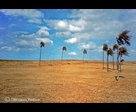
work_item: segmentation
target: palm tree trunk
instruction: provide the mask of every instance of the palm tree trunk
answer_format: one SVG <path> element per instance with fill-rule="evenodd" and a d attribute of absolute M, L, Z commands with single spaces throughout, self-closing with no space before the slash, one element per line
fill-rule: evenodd
<path fill-rule="evenodd" d="M 103 70 L 104 68 L 104 50 L 103 52 Z"/>
<path fill-rule="evenodd" d="M 62 53 L 61 62 L 62 64 L 63 58 L 63 50 Z"/>
<path fill-rule="evenodd" d="M 40 66 L 41 58 L 41 54 L 42 50 L 41 52 L 42 49 L 40 47 L 40 53 L 39 64 Z"/>
<path fill-rule="evenodd" d="M 83 64 L 84 62 L 84 53 L 83 55 Z"/>
<path fill-rule="evenodd" d="M 117 80 L 119 80 L 119 48 L 117 48 Z"/>
<path fill-rule="evenodd" d="M 107 52 L 107 73 L 109 71 L 109 67 L 108 58 L 109 56 Z"/>
<path fill-rule="evenodd" d="M 120 73 L 122 71 L 121 68 L 121 55 L 120 57 L 120 62 L 119 60 L 120 64 Z"/>
<path fill-rule="evenodd" d="M 114 69 L 114 52 L 113 54 L 113 71 Z"/>
<path fill-rule="evenodd" d="M 62 53 L 61 62 L 62 64 L 63 58 L 63 50 Z"/>

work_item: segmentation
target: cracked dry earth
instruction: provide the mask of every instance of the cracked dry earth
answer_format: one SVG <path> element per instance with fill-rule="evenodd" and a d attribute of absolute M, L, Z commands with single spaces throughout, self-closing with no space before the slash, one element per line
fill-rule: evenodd
<path fill-rule="evenodd" d="M 83 64 L 83 60 L 63 60 L 63 63 L 59 60 L 53 60 L 41 61 L 41 65 L 39 67 L 39 61 L 26 61 L 0 60 L 0 102 L 3 103 L 136 103 L 136 62 L 123 62 L 122 67 L 122 71 L 119 75 L 121 76 L 117 82 L 116 78 L 117 74 L 116 73 L 116 62 L 113 69 L 112 63 L 109 63 L 109 72 L 107 72 L 106 61 L 104 65 L 104 69 L 102 69 L 102 61 L 96 61 L 86 60 Z"/>

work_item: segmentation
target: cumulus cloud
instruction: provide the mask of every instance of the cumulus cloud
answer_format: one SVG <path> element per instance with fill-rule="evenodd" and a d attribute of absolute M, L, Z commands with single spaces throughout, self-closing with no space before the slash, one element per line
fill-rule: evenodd
<path fill-rule="evenodd" d="M 56 28 L 59 29 L 67 29 L 68 25 L 69 24 L 65 21 L 60 20 L 60 22 L 59 20 L 56 24 Z"/>
<path fill-rule="evenodd" d="M 82 42 L 83 43 L 79 43 L 78 46 L 79 49 L 96 49 L 97 46 L 96 45 L 94 42 L 90 42 L 86 43 Z"/>
<path fill-rule="evenodd" d="M 76 52 L 70 52 L 69 55 L 75 55 L 73 56 L 77 55 Z"/>
<path fill-rule="evenodd" d="M 6 15 L 17 16 L 21 16 L 28 19 L 28 22 L 37 23 L 39 24 L 42 23 L 41 18 L 45 17 L 44 16 L 43 13 L 39 11 L 36 9 L 1 9 L 0 11 L 4 13 Z"/>
<path fill-rule="evenodd" d="M 68 31 L 64 32 L 56 32 L 56 36 L 59 37 L 68 37 L 72 34 Z"/>
<path fill-rule="evenodd" d="M 128 14 L 130 13 L 129 10 L 113 9 L 78 9 L 74 9 L 71 14 L 67 15 L 72 19 L 58 20 L 44 20 L 44 22 L 48 24 L 51 28 L 53 28 L 59 32 L 66 31 L 68 31 L 72 33 L 74 35 L 70 38 L 76 38 L 77 40 L 77 42 L 86 41 L 87 41 L 90 39 L 96 39 L 94 38 L 104 39 L 115 38 L 118 34 L 120 31 L 124 30 L 124 29 L 128 23 L 128 22 L 131 23 L 134 23 L 134 21 L 132 22 L 132 20 L 131 18 L 127 21 L 126 22 L 127 18 L 121 18 L 120 14 Z M 135 29 L 134 27 L 130 29 Z M 133 13 L 133 11 L 130 12 Z M 68 41 L 67 39 L 66 43 Z M 70 41 L 69 43 L 71 43 Z M 121 11 L 118 11 L 119 10 Z"/>
<path fill-rule="evenodd" d="M 42 20 L 38 18 L 34 18 L 32 19 L 28 19 L 28 22 L 31 23 L 41 24 L 42 22 Z"/>
<path fill-rule="evenodd" d="M 4 50 L 11 51 L 19 51 L 20 49 L 21 48 L 17 48 L 13 46 L 4 46 L 0 48 L 0 50 Z"/>
<path fill-rule="evenodd" d="M 50 36 L 48 31 L 46 30 L 48 30 L 47 27 L 41 27 L 39 31 L 36 32 L 37 35 L 41 37 L 49 37 Z"/>
<path fill-rule="evenodd" d="M 12 49 L 13 48 L 8 46 L 5 46 L 1 47 L 1 50 L 6 50 L 11 51 Z"/>
<path fill-rule="evenodd" d="M 30 34 L 26 34 L 28 33 L 21 34 L 20 31 L 18 35 L 17 32 L 16 32 L 14 36 L 11 37 L 13 41 L 18 47 L 19 48 L 27 48 L 31 49 L 36 48 L 38 47 L 40 42 L 43 41 L 45 44 L 45 46 L 52 45 L 53 45 L 53 41 L 50 39 L 50 35 L 48 31 L 47 32 L 48 28 L 46 27 L 41 27 L 37 32 Z"/>
<path fill-rule="evenodd" d="M 68 20 L 44 20 L 44 22 L 45 22 L 56 30 L 59 31 L 66 31 L 75 32 L 79 32 L 84 30 L 84 25 L 80 24 L 77 24 L 77 21 L 70 20 L 72 21 Z"/>
<path fill-rule="evenodd" d="M 77 42 L 77 39 L 75 38 L 71 38 L 63 41 L 66 43 L 73 44 Z"/>

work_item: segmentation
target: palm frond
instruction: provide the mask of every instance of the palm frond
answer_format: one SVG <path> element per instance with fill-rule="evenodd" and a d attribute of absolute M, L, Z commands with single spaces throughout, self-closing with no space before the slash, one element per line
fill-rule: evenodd
<path fill-rule="evenodd" d="M 108 47 L 107 54 L 112 56 L 113 54 L 113 52 L 111 48 L 109 48 Z"/>
<path fill-rule="evenodd" d="M 64 45 L 62 49 L 64 51 L 66 51 L 67 49 Z"/>
<path fill-rule="evenodd" d="M 120 56 L 124 55 L 128 56 L 128 53 L 126 48 L 122 46 L 122 47 L 119 48 L 119 55 L 122 55 Z"/>
<path fill-rule="evenodd" d="M 113 51 L 115 51 L 115 49 L 118 49 L 118 45 L 116 44 L 114 44 L 113 47 Z"/>
<path fill-rule="evenodd" d="M 121 45 L 123 44 L 124 46 L 124 40 L 123 42 L 122 38 L 118 38 L 120 37 L 116 38 L 118 44 Z"/>
<path fill-rule="evenodd" d="M 118 35 L 117 41 L 119 45 L 124 44 L 124 43 L 128 45 L 130 45 L 130 41 L 129 43 L 131 36 L 127 34 L 131 31 L 126 30 L 122 32 Z"/>
<path fill-rule="evenodd" d="M 125 40 L 125 43 L 130 46 L 131 45 L 129 41 Z"/>
<path fill-rule="evenodd" d="M 83 54 L 87 54 L 87 50 L 85 49 L 84 48 Z"/>
<path fill-rule="evenodd" d="M 41 41 L 40 43 L 40 47 L 44 47 L 45 43 Z"/>
<path fill-rule="evenodd" d="M 107 44 L 103 44 L 103 50 L 106 51 L 108 50 L 108 45 Z"/>

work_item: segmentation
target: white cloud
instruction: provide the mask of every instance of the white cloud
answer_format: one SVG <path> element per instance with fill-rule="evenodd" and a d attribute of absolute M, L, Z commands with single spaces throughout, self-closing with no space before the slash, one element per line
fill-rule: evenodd
<path fill-rule="evenodd" d="M 77 42 L 77 39 L 75 38 L 71 38 L 64 41 L 66 43 L 73 44 Z"/>
<path fill-rule="evenodd" d="M 38 45 L 42 40 L 45 44 L 45 46 L 52 45 L 53 45 L 53 41 L 48 38 L 37 38 L 35 39 L 39 41 L 37 41 Z"/>
<path fill-rule="evenodd" d="M 57 26 L 61 28 L 65 28 L 64 29 L 68 26 L 68 23 L 65 21 L 61 21 L 63 20 L 59 21 L 58 20 Z"/>
<path fill-rule="evenodd" d="M 83 43 L 79 43 L 78 46 L 79 49 L 95 49 L 97 47 L 95 43 L 91 42 L 86 43 L 82 42 Z"/>
<path fill-rule="evenodd" d="M 83 26 L 81 27 L 70 25 L 69 24 L 68 30 L 72 32 L 82 31 L 84 28 Z"/>
<path fill-rule="evenodd" d="M 77 55 L 76 52 L 70 52 L 69 55 L 75 55 L 73 56 Z"/>
<path fill-rule="evenodd" d="M 45 44 L 45 46 L 52 45 L 53 45 L 53 41 L 50 39 L 50 35 L 48 31 L 47 32 L 48 28 L 46 27 L 42 27 L 35 33 L 31 34 L 23 33 L 23 34 L 19 32 L 17 35 L 17 32 L 11 37 L 13 41 L 17 46 L 19 48 L 27 48 L 31 50 L 34 48 L 36 48 L 40 46 L 40 42 L 43 41 Z"/>
<path fill-rule="evenodd" d="M 13 46 L 4 46 L 0 48 L 0 50 L 4 50 L 11 51 L 20 51 L 20 48 L 17 48 Z"/>
<path fill-rule="evenodd" d="M 78 21 L 74 20 L 44 20 L 44 22 L 45 22 L 58 31 L 66 31 L 75 32 L 79 32 L 84 30 L 84 25 L 82 25 L 86 23 L 80 20 L 79 21 L 77 20 Z"/>
<path fill-rule="evenodd" d="M 71 33 L 67 31 L 65 32 L 56 32 L 56 36 L 59 37 L 68 37 L 72 34 Z"/>
<path fill-rule="evenodd" d="M 36 9 L 1 9 L 0 11 L 4 13 L 5 15 L 18 16 L 23 16 L 23 17 L 28 19 L 28 22 L 31 22 L 40 24 L 42 22 L 41 19 L 42 18 L 44 17 L 43 13 L 39 11 Z"/>
<path fill-rule="evenodd" d="M 49 26 L 55 29 L 60 32 L 63 31 L 68 31 L 72 33 L 74 35 L 70 38 L 76 38 L 77 40 L 77 42 L 86 41 L 87 41 L 90 39 L 96 39 L 94 38 L 104 39 L 115 38 L 118 34 L 119 32 L 123 30 L 127 27 L 128 22 L 129 20 L 129 24 L 130 23 L 134 23 L 134 21 L 132 22 L 132 20 L 130 17 L 128 21 L 127 19 L 128 18 L 122 18 L 121 15 L 128 14 L 129 14 L 129 10 L 115 9 L 77 9 L 79 10 L 74 9 L 73 11 L 72 9 L 72 14 L 68 17 L 72 19 L 66 20 L 44 20 Z M 127 28 L 135 29 L 135 28 L 130 26 Z M 77 18 L 76 19 L 76 20 L 73 19 Z M 136 18 L 136 16 L 134 17 Z M 71 43 L 70 41 L 69 43 Z"/>
<path fill-rule="evenodd" d="M 32 23 L 41 24 L 42 22 L 42 20 L 38 18 L 32 18 L 34 19 L 29 19 L 28 22 Z"/>
<path fill-rule="evenodd" d="M 36 32 L 36 34 L 40 37 L 49 37 L 50 36 L 48 31 L 46 31 L 47 29 L 47 27 L 41 27 L 39 31 Z"/>
<path fill-rule="evenodd" d="M 1 47 L 1 50 L 6 50 L 11 51 L 12 49 L 13 48 L 8 46 L 5 46 Z"/>

